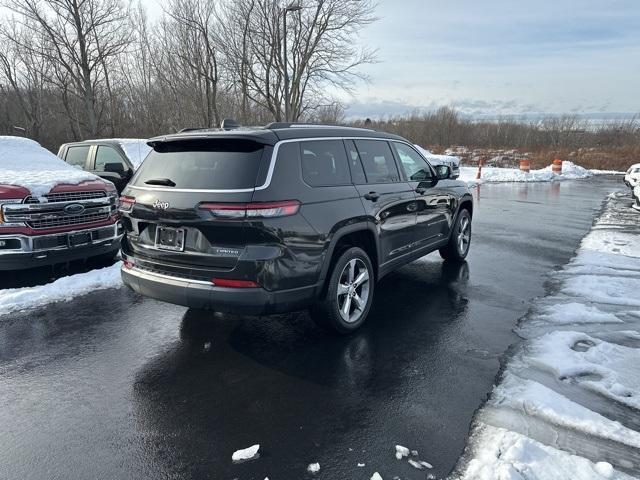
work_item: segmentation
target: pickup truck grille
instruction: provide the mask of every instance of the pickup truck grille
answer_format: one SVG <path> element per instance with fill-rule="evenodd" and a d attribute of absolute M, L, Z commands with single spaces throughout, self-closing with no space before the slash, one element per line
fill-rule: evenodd
<path fill-rule="evenodd" d="M 72 192 L 50 193 L 44 195 L 48 202 L 73 202 L 90 199 L 101 198 L 106 197 L 106 192 L 102 191 L 84 191 L 82 192 Z M 42 202 L 36 197 L 30 196 L 25 199 L 24 203 L 29 204 L 37 204 Z"/>
<path fill-rule="evenodd" d="M 68 215 L 55 218 L 51 218 L 40 220 L 28 221 L 26 222 L 29 227 L 36 229 L 52 228 L 53 227 L 77 225 L 105 220 L 109 218 L 110 212 L 104 213 L 93 213 L 77 215 Z"/>
<path fill-rule="evenodd" d="M 61 227 L 74 227 L 106 220 L 117 213 L 117 200 L 114 194 L 110 196 L 104 191 L 90 191 L 86 192 L 76 192 L 50 193 L 45 196 L 48 201 L 40 202 L 37 197 L 29 196 L 21 203 L 6 204 L 2 206 L 4 216 L 7 223 L 24 224 L 33 229 L 43 229 Z"/>

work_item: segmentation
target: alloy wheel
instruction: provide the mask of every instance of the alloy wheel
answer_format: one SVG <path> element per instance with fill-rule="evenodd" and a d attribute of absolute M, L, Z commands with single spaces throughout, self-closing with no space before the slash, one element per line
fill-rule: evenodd
<path fill-rule="evenodd" d="M 348 323 L 352 323 L 357 322 L 367 307 L 369 296 L 370 275 L 366 265 L 360 258 L 352 258 L 345 266 L 340 276 L 337 294 L 337 305 L 341 316 L 344 321 Z"/>

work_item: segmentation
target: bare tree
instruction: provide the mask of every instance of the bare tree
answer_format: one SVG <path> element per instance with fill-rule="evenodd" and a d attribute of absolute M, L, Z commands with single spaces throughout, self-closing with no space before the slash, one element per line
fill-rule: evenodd
<path fill-rule="evenodd" d="M 83 126 L 83 131 L 95 137 L 100 131 L 101 107 L 99 103 L 100 90 L 105 81 L 105 74 L 110 61 L 120 55 L 129 42 L 129 29 L 127 25 L 128 8 L 118 0 L 5 0 L 5 5 L 18 15 L 16 21 L 26 28 L 33 28 L 41 41 L 35 42 L 26 42 L 20 37 L 10 36 L 9 40 L 20 48 L 48 61 L 51 69 L 47 74 L 49 81 L 57 86 L 66 95 L 68 94 L 82 102 L 82 116 L 73 120 Z M 75 112 L 68 103 L 65 109 L 70 116 Z"/>
<path fill-rule="evenodd" d="M 10 93 L 16 99 L 25 123 L 26 134 L 39 139 L 43 124 L 45 96 L 45 86 L 44 73 L 48 68 L 46 60 L 30 51 L 18 48 L 17 44 L 9 40 L 16 37 L 25 43 L 39 40 L 32 35 L 32 29 L 27 27 L 21 27 L 15 24 L 0 27 L 0 43 L 6 45 L 5 49 L 0 50 L 0 77 L 3 81 L 0 85 L 0 89 Z"/>
<path fill-rule="evenodd" d="M 373 15 L 375 4 L 370 0 L 301 0 L 294 9 L 283 8 L 275 0 L 234 0 L 228 10 L 225 19 L 225 51 L 233 57 L 236 77 L 246 79 L 246 85 L 242 85 L 243 93 L 254 103 L 268 110 L 276 120 L 282 120 L 285 108 L 284 99 L 288 97 L 290 102 L 290 119 L 295 121 L 308 114 L 319 105 L 333 104 L 332 92 L 351 91 L 356 81 L 364 78 L 357 67 L 374 61 L 374 51 L 357 46 L 356 38 L 359 30 L 376 19 Z M 284 30 L 285 14 L 287 23 L 286 60 Z M 288 73 L 289 81 L 287 87 L 285 79 Z"/>

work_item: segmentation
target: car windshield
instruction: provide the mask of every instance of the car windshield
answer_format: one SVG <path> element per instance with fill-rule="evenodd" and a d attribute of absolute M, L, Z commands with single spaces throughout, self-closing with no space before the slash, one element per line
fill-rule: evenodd
<path fill-rule="evenodd" d="M 159 186 L 190 189 L 218 189 L 227 190 L 253 188 L 258 174 L 264 146 L 252 141 L 230 139 L 218 140 L 199 139 L 157 144 L 142 164 L 133 182 L 137 186 Z"/>

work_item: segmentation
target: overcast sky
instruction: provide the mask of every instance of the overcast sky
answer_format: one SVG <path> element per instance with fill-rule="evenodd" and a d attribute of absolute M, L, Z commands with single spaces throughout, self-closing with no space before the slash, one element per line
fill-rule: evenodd
<path fill-rule="evenodd" d="M 488 114 L 535 112 L 640 112 L 640 0 L 542 0 L 530 1 L 506 0 L 380 0 L 377 12 L 380 20 L 362 32 L 362 42 L 378 49 L 379 63 L 362 69 L 370 76 L 371 82 L 358 88 L 355 99 L 349 99 L 349 115 L 366 116 L 402 113 L 418 107 L 430 108 L 436 105 L 454 105 L 469 113 Z"/>

